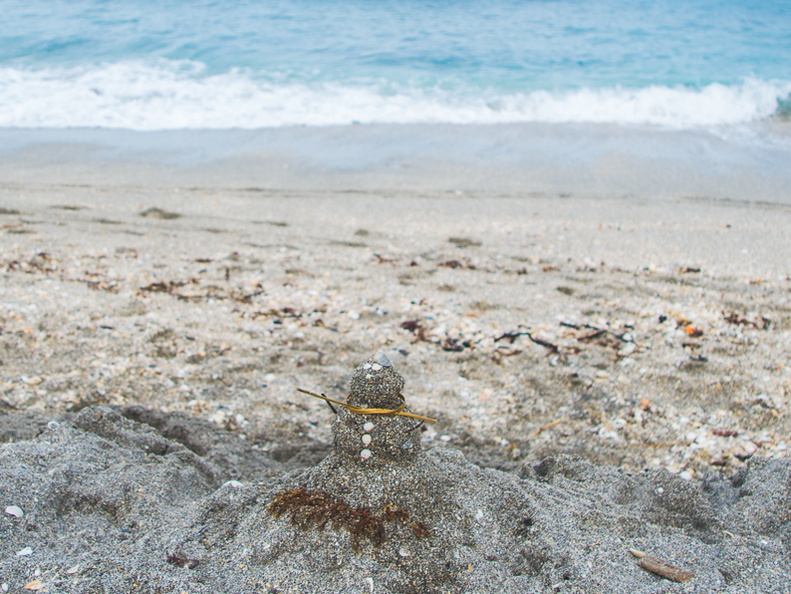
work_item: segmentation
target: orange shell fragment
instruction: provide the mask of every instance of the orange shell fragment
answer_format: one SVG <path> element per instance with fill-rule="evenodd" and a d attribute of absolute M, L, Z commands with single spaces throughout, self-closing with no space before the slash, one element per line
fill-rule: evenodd
<path fill-rule="evenodd" d="M 685 325 L 685 330 L 687 334 L 693 337 L 699 337 L 703 335 L 703 331 L 697 327 L 692 324 Z"/>

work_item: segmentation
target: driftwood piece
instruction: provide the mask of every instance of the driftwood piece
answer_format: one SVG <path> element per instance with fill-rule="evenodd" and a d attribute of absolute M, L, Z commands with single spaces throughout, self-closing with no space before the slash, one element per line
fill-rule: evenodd
<path fill-rule="evenodd" d="M 630 549 L 631 553 L 640 559 L 638 565 L 642 568 L 659 576 L 672 581 L 682 583 L 688 581 L 697 576 L 693 572 L 674 566 L 668 562 L 634 549 Z"/>

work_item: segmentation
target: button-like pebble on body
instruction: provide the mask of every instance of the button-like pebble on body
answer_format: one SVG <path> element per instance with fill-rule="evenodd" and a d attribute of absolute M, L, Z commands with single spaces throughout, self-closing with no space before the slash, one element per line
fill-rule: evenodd
<path fill-rule="evenodd" d="M 24 516 L 23 510 L 18 506 L 14 505 L 10 505 L 5 508 L 4 512 L 8 515 L 13 516 L 17 518 L 20 518 Z"/>

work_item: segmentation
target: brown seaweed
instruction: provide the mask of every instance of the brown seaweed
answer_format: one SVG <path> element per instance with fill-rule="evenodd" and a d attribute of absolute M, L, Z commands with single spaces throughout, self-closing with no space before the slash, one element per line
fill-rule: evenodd
<path fill-rule="evenodd" d="M 400 507 L 386 506 L 380 516 L 367 507 L 353 507 L 323 491 L 309 491 L 304 487 L 296 489 L 285 490 L 276 494 L 268 507 L 268 512 L 278 519 L 285 515 L 292 525 L 302 530 L 323 530 L 328 526 L 334 530 L 345 530 L 350 534 L 352 548 L 357 552 L 361 550 L 364 542 L 368 541 L 376 547 L 381 547 L 386 541 L 385 522 L 397 523 L 411 527 L 415 538 L 420 539 L 430 536 L 430 529 L 421 522 L 412 521 L 408 511 Z"/>

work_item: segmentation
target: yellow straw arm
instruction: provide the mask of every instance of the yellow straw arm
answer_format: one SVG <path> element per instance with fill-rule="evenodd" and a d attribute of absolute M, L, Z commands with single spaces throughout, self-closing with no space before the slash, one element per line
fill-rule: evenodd
<path fill-rule="evenodd" d="M 365 415 L 398 415 L 416 419 L 427 422 L 433 423 L 438 422 L 434 419 L 403 411 L 406 403 L 402 403 L 397 409 L 363 408 L 358 407 L 330 398 L 323 394 L 317 394 L 297 387 L 298 392 L 323 400 L 327 402 L 341 406 L 354 413 Z"/>

